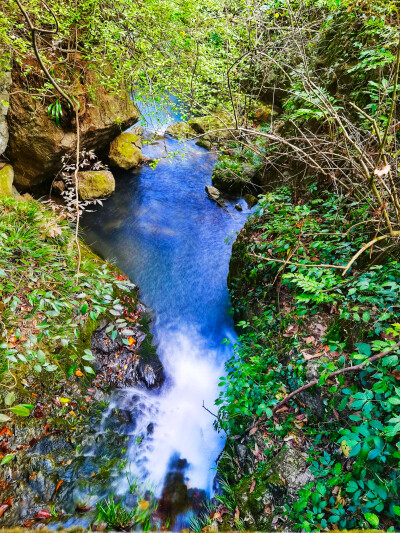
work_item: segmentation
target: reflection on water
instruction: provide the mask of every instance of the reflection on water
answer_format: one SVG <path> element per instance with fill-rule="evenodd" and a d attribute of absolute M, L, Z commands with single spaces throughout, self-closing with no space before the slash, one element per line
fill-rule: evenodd
<path fill-rule="evenodd" d="M 215 156 L 191 143 L 184 145 L 170 139 L 164 139 L 155 145 L 145 147 L 146 156 L 162 159 L 155 170 L 148 167 L 117 174 L 116 192 L 98 212 L 84 214 L 85 240 L 105 258 L 112 259 L 140 288 L 140 298 L 155 312 L 152 328 L 159 356 L 164 366 L 167 379 L 161 391 L 151 393 L 141 390 L 130 390 L 116 396 L 112 406 L 136 412 L 134 433 L 139 439 L 131 439 L 128 452 L 134 472 L 144 481 L 153 484 L 165 507 L 175 500 L 166 498 L 166 488 L 178 479 L 189 489 L 201 489 L 211 493 L 214 474 L 215 462 L 223 446 L 223 439 L 213 430 L 213 417 L 202 407 L 203 403 L 212 410 L 218 391 L 218 379 L 223 373 L 223 363 L 230 355 L 231 347 L 221 343 L 225 337 L 234 338 L 233 323 L 229 311 L 227 279 L 232 240 L 243 225 L 249 212 L 242 200 L 243 213 L 233 209 L 237 200 L 228 202 L 226 211 L 208 199 L 204 189 L 210 183 Z M 184 157 L 176 156 L 171 163 L 165 154 L 185 150 Z M 122 483 L 119 491 L 126 490 Z"/>

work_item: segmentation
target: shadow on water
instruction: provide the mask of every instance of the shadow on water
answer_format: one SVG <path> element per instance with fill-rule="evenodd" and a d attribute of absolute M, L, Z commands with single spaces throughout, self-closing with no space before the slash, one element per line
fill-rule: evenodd
<path fill-rule="evenodd" d="M 218 394 L 218 379 L 224 372 L 224 362 L 230 357 L 232 348 L 223 342 L 224 338 L 235 339 L 226 283 L 232 242 L 244 224 L 249 212 L 242 200 L 243 213 L 236 211 L 234 205 L 238 200 L 227 201 L 227 209 L 223 209 L 207 198 L 204 185 L 211 184 L 211 173 L 217 157 L 192 143 L 180 144 L 175 140 L 164 138 L 153 145 L 147 145 L 143 151 L 151 158 L 162 158 L 156 169 L 145 167 L 129 172 L 117 172 L 116 192 L 96 213 L 86 213 L 83 222 L 86 240 L 102 257 L 114 261 L 140 288 L 140 297 L 153 312 L 152 332 L 167 378 L 161 390 L 157 392 L 129 389 L 116 394 L 108 411 L 116 408 L 133 413 L 135 422 L 128 430 L 128 459 L 133 473 L 143 483 L 153 487 L 157 496 L 161 498 L 159 513 L 174 517 L 182 516 L 189 507 L 195 507 L 200 494 L 210 495 L 213 490 L 216 460 L 224 445 L 224 439 L 213 429 L 213 417 L 202 407 L 203 403 L 212 410 Z M 115 490 L 122 494 L 129 488 L 122 479 Z M 170 159 L 166 156 L 178 150 L 185 153 Z M 183 526 L 179 517 L 175 523 L 175 527 Z"/>

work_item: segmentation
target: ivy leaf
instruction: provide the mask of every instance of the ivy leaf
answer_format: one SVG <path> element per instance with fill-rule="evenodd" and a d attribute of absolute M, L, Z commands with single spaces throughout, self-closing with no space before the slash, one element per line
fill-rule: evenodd
<path fill-rule="evenodd" d="M 379 520 L 378 516 L 372 513 L 364 513 L 364 516 L 366 519 L 372 526 L 377 527 L 379 526 Z"/>

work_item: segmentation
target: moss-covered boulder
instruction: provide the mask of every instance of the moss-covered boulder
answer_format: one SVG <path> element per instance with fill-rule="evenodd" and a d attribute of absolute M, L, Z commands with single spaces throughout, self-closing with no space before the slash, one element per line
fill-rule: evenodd
<path fill-rule="evenodd" d="M 111 165 L 117 167 L 127 170 L 138 166 L 143 159 L 143 155 L 141 150 L 142 144 L 141 137 L 133 133 L 123 133 L 114 140 L 111 144 L 109 153 L 109 157 Z"/>
<path fill-rule="evenodd" d="M 299 450 L 289 445 L 274 456 L 261 470 L 257 471 L 251 476 L 242 478 L 235 488 L 235 494 L 238 506 L 241 511 L 241 515 L 247 530 L 270 531 L 274 516 L 279 513 L 283 505 L 292 503 L 296 500 L 298 491 L 305 485 L 311 481 L 313 477 L 305 457 Z"/>
<path fill-rule="evenodd" d="M 214 114 L 190 119 L 188 123 L 198 134 L 207 134 L 207 140 L 214 142 L 230 140 L 235 138 L 231 130 L 235 128 L 235 122 L 233 117 L 227 113 L 223 112 Z"/>
<path fill-rule="evenodd" d="M 13 167 L 8 164 L 4 164 L 0 163 L 0 196 L 13 196 L 13 188 L 14 174 Z"/>
<path fill-rule="evenodd" d="M 113 174 L 109 171 L 102 170 L 98 171 L 94 171 L 78 172 L 78 185 L 79 195 L 82 200 L 88 200 L 107 197 L 115 191 L 115 180 Z"/>
<path fill-rule="evenodd" d="M 168 127 L 165 131 L 166 134 L 174 138 L 183 139 L 187 139 L 195 136 L 196 134 L 195 130 L 187 123 L 182 121 L 174 123 Z"/>

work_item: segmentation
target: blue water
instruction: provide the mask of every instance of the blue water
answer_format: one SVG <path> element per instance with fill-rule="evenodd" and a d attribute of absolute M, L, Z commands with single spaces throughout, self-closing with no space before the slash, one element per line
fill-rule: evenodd
<path fill-rule="evenodd" d="M 205 185 L 211 184 L 211 173 L 217 157 L 192 143 L 181 144 L 174 140 L 163 138 L 154 145 L 145 146 L 144 154 L 161 160 L 155 170 L 145 167 L 127 172 L 116 172 L 116 192 L 97 212 L 85 214 L 83 222 L 86 241 L 103 257 L 113 261 L 139 286 L 141 299 L 153 312 L 152 332 L 159 356 L 164 366 L 167 380 L 158 393 L 130 390 L 115 400 L 117 406 L 126 409 L 135 404 L 135 413 L 140 412 L 135 432 L 147 436 L 145 429 L 151 421 L 155 431 L 127 450 L 134 473 L 160 493 L 173 458 L 186 460 L 185 481 L 188 486 L 211 492 L 216 460 L 224 444 L 223 437 L 213 429 L 213 418 L 203 407 L 203 403 L 213 411 L 218 392 L 218 379 L 224 372 L 224 363 L 231 354 L 232 347 L 222 343 L 225 337 L 236 340 L 228 301 L 227 278 L 232 242 L 244 224 L 249 212 L 244 201 L 233 198 L 226 202 L 226 210 L 209 200 L 205 192 Z M 239 201 L 244 211 L 239 213 L 233 206 Z M 181 153 L 172 157 L 177 150 Z"/>

